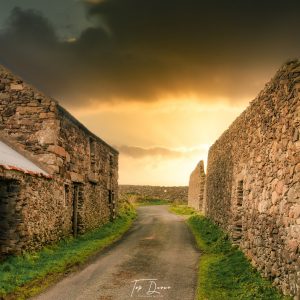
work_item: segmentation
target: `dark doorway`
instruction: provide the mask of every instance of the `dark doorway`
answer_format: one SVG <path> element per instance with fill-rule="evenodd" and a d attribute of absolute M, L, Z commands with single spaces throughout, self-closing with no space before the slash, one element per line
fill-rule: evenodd
<path fill-rule="evenodd" d="M 76 183 L 74 184 L 73 185 L 73 201 L 72 199 L 73 207 L 72 225 L 72 229 L 73 235 L 75 238 L 78 234 L 80 227 L 79 210 L 82 205 L 82 186 L 83 185 Z"/>
<path fill-rule="evenodd" d="M 240 244 L 242 237 L 243 225 L 242 227 L 243 208 L 244 184 L 243 180 L 239 180 L 237 184 L 237 196 L 236 194 L 237 199 L 236 206 L 236 210 L 235 223 L 233 227 L 233 240 L 235 244 Z"/>
<path fill-rule="evenodd" d="M 0 179 L 0 259 L 8 254 L 16 252 L 17 245 L 19 238 L 16 230 L 17 226 L 20 222 L 20 217 L 18 213 L 16 213 L 16 203 L 19 197 L 20 189 L 20 183 L 15 180 L 10 180 Z"/>
<path fill-rule="evenodd" d="M 110 216 L 110 220 L 114 220 L 116 217 L 116 212 L 115 197 L 115 193 L 111 190 L 109 190 L 108 200 L 109 200 Z"/>

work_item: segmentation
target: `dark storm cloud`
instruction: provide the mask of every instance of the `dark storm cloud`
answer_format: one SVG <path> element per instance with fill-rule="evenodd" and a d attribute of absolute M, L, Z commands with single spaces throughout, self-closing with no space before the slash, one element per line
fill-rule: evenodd
<path fill-rule="evenodd" d="M 131 99 L 143 101 L 153 101 L 163 96 L 196 95 L 209 99 L 226 97 L 234 101 L 256 94 L 265 80 L 286 60 L 300 55 L 300 40 L 298 31 L 300 27 L 300 2 L 292 0 L 286 1 L 230 0 L 207 1 L 193 0 L 154 0 L 150 1 L 132 0 L 107 0 L 103 1 L 85 1 L 87 17 L 98 25 L 84 30 L 75 42 L 60 41 L 50 22 L 36 11 L 28 10 L 14 9 L 5 29 L 0 36 L 0 61 L 49 94 L 59 98 L 74 105 L 78 105 L 90 98 L 95 98 L 101 101 L 110 101 L 116 99 Z"/>
<path fill-rule="evenodd" d="M 142 148 L 143 147 L 128 146 L 124 145 L 124 146 L 117 147 L 119 151 L 121 154 L 129 156 L 133 158 L 140 158 L 158 156 L 158 157 L 174 159 L 179 158 L 184 158 L 199 155 L 200 151 L 198 150 L 180 151 L 162 147 Z"/>

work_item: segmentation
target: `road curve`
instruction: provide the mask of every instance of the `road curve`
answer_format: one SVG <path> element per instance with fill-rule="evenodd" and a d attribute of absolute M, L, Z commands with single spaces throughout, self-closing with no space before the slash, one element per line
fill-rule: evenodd
<path fill-rule="evenodd" d="M 197 277 L 197 268 L 199 255 L 193 238 L 182 218 L 168 212 L 167 206 L 145 206 L 138 208 L 138 217 L 132 228 L 121 240 L 110 247 L 82 270 L 72 274 L 33 299 L 38 300 L 116 300 L 155 298 L 165 300 L 194 300 Z"/>

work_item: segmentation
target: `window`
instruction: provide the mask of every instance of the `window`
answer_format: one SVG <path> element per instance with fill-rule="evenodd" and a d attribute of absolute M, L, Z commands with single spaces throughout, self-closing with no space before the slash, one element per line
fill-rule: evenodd
<path fill-rule="evenodd" d="M 109 172 L 110 180 L 112 179 L 113 175 L 113 167 L 114 163 L 113 156 L 112 154 L 109 154 Z M 110 183 L 111 185 L 111 182 Z"/>
<path fill-rule="evenodd" d="M 109 156 L 109 164 L 111 168 L 113 167 L 113 163 L 114 163 L 113 159 L 113 155 L 111 153 Z"/>
<path fill-rule="evenodd" d="M 96 143 L 94 139 L 90 137 L 89 139 L 90 153 L 90 159 L 91 171 L 94 172 L 95 172 L 96 168 L 96 160 L 95 156 L 96 150 Z"/>
<path fill-rule="evenodd" d="M 238 180 L 237 191 L 237 206 L 240 207 L 243 205 L 243 184 L 244 186 L 243 180 L 239 181 Z"/>
<path fill-rule="evenodd" d="M 95 146 L 95 141 L 94 139 L 90 137 L 89 139 L 90 153 L 90 158 L 93 159 L 95 158 L 95 148 L 96 144 Z"/>
<path fill-rule="evenodd" d="M 64 187 L 64 204 L 63 202 L 64 207 L 68 206 L 68 204 L 70 200 L 70 186 L 67 184 L 65 184 Z"/>

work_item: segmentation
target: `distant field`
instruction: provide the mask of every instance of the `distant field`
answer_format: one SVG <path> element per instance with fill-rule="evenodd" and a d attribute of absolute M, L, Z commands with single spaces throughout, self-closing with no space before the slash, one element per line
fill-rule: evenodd
<path fill-rule="evenodd" d="M 156 205 L 168 205 L 173 203 L 167 200 L 162 199 L 148 198 L 139 198 L 135 201 L 135 205 L 139 206 Z"/>
<path fill-rule="evenodd" d="M 197 214 L 197 213 L 194 209 L 187 206 L 188 205 L 181 204 L 183 205 L 173 205 L 170 207 L 170 211 L 176 214 L 189 216 Z"/>

